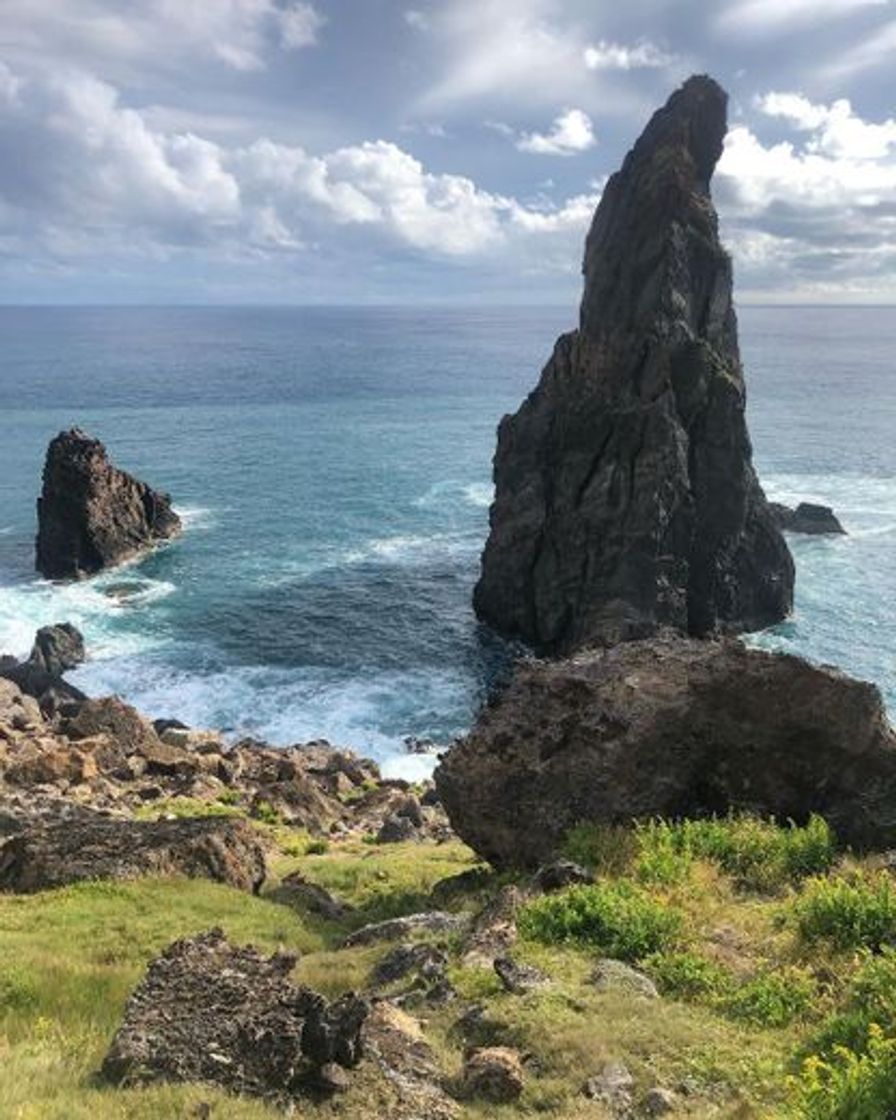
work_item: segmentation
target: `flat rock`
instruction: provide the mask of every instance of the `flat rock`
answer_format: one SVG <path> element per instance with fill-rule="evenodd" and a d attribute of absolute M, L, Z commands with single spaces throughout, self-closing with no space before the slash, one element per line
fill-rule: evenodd
<path fill-rule="evenodd" d="M 622 961 L 610 958 L 605 958 L 598 961 L 589 979 L 598 992 L 618 992 L 648 999 L 656 999 L 660 996 L 654 982 L 646 975 Z"/>
<path fill-rule="evenodd" d="M 438 933 L 453 933 L 461 931 L 467 927 L 469 920 L 466 915 L 460 915 L 442 911 L 426 911 L 366 925 L 350 934 L 343 942 L 344 947 L 353 947 L 374 944 L 380 941 L 400 939 L 419 932 Z"/>
<path fill-rule="evenodd" d="M 311 1073 L 333 1063 L 343 1067 L 354 1067 L 362 1056 L 361 1031 L 369 1009 L 364 1001 L 351 994 L 331 1004 L 314 991 L 294 985 L 288 978 L 297 958 L 286 953 L 265 957 L 252 947 L 234 947 L 218 929 L 174 943 L 150 965 L 146 975 L 127 1002 L 123 1021 L 102 1064 L 103 1077 L 118 1084 L 139 1084 L 157 1081 L 208 1082 L 237 1093 L 269 1098 L 285 1103 L 299 1096 Z"/>
<path fill-rule="evenodd" d="M 536 387 L 516 413 L 501 420 L 494 463 L 495 497 L 474 605 L 479 617 L 501 633 L 550 654 L 648 636 L 666 626 L 690 635 L 762 629 L 784 618 L 792 609 L 794 572 L 791 556 L 754 471 L 745 417 L 745 391 L 732 298 L 732 262 L 721 244 L 709 186 L 726 134 L 727 95 L 711 78 L 695 75 L 655 115 L 604 190 L 585 245 L 584 286 L 578 329 L 560 337 Z"/>
<path fill-rule="evenodd" d="M 734 639 L 700 640 L 666 636 L 580 654 L 563 662 L 522 664 L 503 696 L 483 711 L 471 735 L 449 751 L 434 775 L 454 830 L 481 855 L 497 866 L 537 867 L 557 855 L 571 827 L 584 821 L 623 825 L 631 820 L 745 811 L 804 822 L 812 811 L 825 816 L 842 840 L 860 848 L 883 849 L 896 845 L 896 733 L 888 723 L 879 691 L 872 685 L 788 655 L 747 648 Z"/>
<path fill-rule="evenodd" d="M 264 850 L 254 829 L 242 819 L 213 817 L 152 821 L 125 820 L 92 815 L 63 823 L 30 827 L 17 833 L 0 847 L 0 890 L 23 893 L 66 885 L 77 881 L 97 879 L 130 879 L 149 874 L 206 877 L 257 894 L 265 878 Z"/>
<path fill-rule="evenodd" d="M 38 532 L 36 544 L 36 568 L 49 579 L 83 578 L 133 557 L 180 532 L 182 523 L 172 508 L 169 496 L 155 491 L 146 484 L 112 465 L 102 443 L 76 428 L 59 433 L 49 444 L 43 474 L 43 488 L 38 503 Z"/>

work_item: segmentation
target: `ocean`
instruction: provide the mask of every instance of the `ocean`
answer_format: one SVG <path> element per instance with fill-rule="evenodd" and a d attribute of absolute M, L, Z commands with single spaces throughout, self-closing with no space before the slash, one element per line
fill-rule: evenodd
<path fill-rule="evenodd" d="M 574 312 L 560 309 L 228 308 L 2 308 L 0 329 L 0 651 L 26 655 L 38 625 L 70 620 L 85 633 L 90 658 L 70 679 L 91 694 L 116 692 L 149 714 L 284 744 L 322 737 L 375 756 L 388 774 L 415 777 L 430 770 L 432 758 L 407 752 L 407 737 L 444 743 L 465 730 L 508 657 L 503 645 L 476 623 L 469 603 L 486 532 L 496 423 L 532 389 L 557 334 L 574 324 Z M 755 460 L 768 495 L 779 501 L 817 500 L 834 506 L 850 534 L 842 538 L 790 538 L 798 571 L 794 618 L 752 639 L 762 646 L 792 651 L 877 682 L 896 713 L 896 319 L 888 308 L 749 308 L 739 312 Z M 171 493 L 186 526 L 182 538 L 135 563 L 81 584 L 55 585 L 34 577 L 35 507 L 46 443 L 58 430 L 76 424 L 104 440 L 113 462 Z"/>

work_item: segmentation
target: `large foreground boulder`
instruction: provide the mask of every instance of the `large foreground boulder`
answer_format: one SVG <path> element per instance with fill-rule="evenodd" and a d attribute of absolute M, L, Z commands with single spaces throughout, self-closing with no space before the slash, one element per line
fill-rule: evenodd
<path fill-rule="evenodd" d="M 182 523 L 171 507 L 170 498 L 111 464 L 103 444 L 76 428 L 60 433 L 49 445 L 44 468 L 42 492 L 37 504 L 38 530 L 36 545 L 36 567 L 47 579 L 82 578 L 131 558 L 180 532 Z"/>
<path fill-rule="evenodd" d="M 128 1084 L 158 1081 L 202 1081 L 220 1085 L 233 1092 L 271 1098 L 287 1105 L 317 1069 L 331 1062 L 348 1067 L 356 1065 L 362 1054 L 361 1029 L 369 1011 L 366 1002 L 351 994 L 329 1005 L 322 995 L 295 985 L 288 979 L 297 957 L 281 953 L 267 958 L 252 947 L 233 947 L 219 928 L 175 943 L 150 964 L 147 974 L 127 1003 L 123 1020 L 101 1069 L 107 1080 Z"/>
<path fill-rule="evenodd" d="M 265 878 L 265 853 L 256 831 L 245 820 L 219 817 L 145 821 L 94 816 L 45 827 L 30 827 L 16 834 L 0 847 L 0 890 L 24 893 L 91 879 L 129 879 L 149 874 L 178 875 L 209 878 L 257 894 Z"/>
<path fill-rule="evenodd" d="M 735 639 L 703 640 L 661 636 L 550 663 L 536 662 L 521 666 L 506 693 L 482 714 L 470 737 L 452 749 L 436 771 L 436 784 L 454 829 L 481 855 L 497 865 L 535 866 L 557 852 L 568 830 L 579 822 L 624 823 L 636 818 L 693 816 L 736 809 L 804 821 L 811 812 L 822 813 L 845 841 L 864 847 L 896 846 L 896 734 L 886 720 L 880 695 L 874 686 L 787 655 L 748 649 Z"/>
<path fill-rule="evenodd" d="M 732 264 L 720 241 L 709 185 L 726 133 L 726 94 L 711 78 L 693 77 L 655 114 L 620 169 L 607 183 L 586 243 L 579 329 L 560 337 L 538 385 L 515 415 L 502 419 L 494 463 L 495 497 L 474 605 L 479 616 L 498 631 L 552 653 L 650 635 L 663 626 L 693 635 L 761 629 L 786 617 L 792 606 L 794 571 L 791 556 L 755 474 L 745 418 L 745 391 L 732 298 Z"/>

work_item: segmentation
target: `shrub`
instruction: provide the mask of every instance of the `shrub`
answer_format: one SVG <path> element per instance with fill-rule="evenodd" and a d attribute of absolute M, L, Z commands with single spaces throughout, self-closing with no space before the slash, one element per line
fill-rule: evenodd
<path fill-rule="evenodd" d="M 634 866 L 634 874 L 641 882 L 665 885 L 673 885 L 686 880 L 691 870 L 693 858 L 690 848 L 678 842 L 679 826 L 660 819 L 637 825 L 635 829 L 638 851 Z"/>
<path fill-rule="evenodd" d="M 731 987 L 731 978 L 720 965 L 696 953 L 688 951 L 654 953 L 643 962 L 643 966 L 665 994 L 685 999 L 697 999 L 703 997 L 720 995 Z"/>
<path fill-rule="evenodd" d="M 252 816 L 263 823 L 270 825 L 276 825 L 280 823 L 280 815 L 271 803 L 262 799 L 256 802 L 252 808 Z"/>
<path fill-rule="evenodd" d="M 838 949 L 866 948 L 876 951 L 896 940 L 896 892 L 888 876 L 881 873 L 868 876 L 856 875 L 850 878 L 812 879 L 794 906 L 798 932 L 806 942 L 827 941 Z"/>
<path fill-rule="evenodd" d="M 594 946 L 606 955 L 624 960 L 634 961 L 674 944 L 682 924 L 681 914 L 646 895 L 631 883 L 621 881 L 579 886 L 535 900 L 522 909 L 518 924 L 522 934 L 546 943 L 576 942 Z"/>
<path fill-rule="evenodd" d="M 744 887 L 763 891 L 774 890 L 810 875 L 824 873 L 833 865 L 837 854 L 836 837 L 823 818 L 813 814 L 804 828 L 793 825 L 781 826 L 772 821 L 749 815 L 733 815 L 726 818 L 686 821 L 677 826 L 677 842 L 695 857 L 709 860 L 731 875 Z"/>
<path fill-rule="evenodd" d="M 847 1048 L 860 1053 L 865 1047 L 872 1025 L 880 1026 L 888 1035 L 896 1035 L 896 950 L 885 949 L 878 955 L 865 954 L 864 960 L 850 982 L 841 1010 L 826 1020 L 804 1052 L 830 1060 L 837 1048 Z"/>
<path fill-rule="evenodd" d="M 806 1120 L 880 1120 L 893 1115 L 896 1108 L 896 1038 L 886 1037 L 879 1025 L 871 1025 L 861 1053 L 839 1046 L 828 1061 L 816 1056 L 806 1058 L 799 1076 L 791 1081 L 793 1114 Z"/>
<path fill-rule="evenodd" d="M 711 861 L 749 890 L 773 891 L 811 875 L 822 874 L 831 868 L 837 856 L 836 838 L 824 819 L 814 814 L 803 828 L 791 823 L 783 827 L 772 821 L 746 815 L 672 822 L 657 820 L 629 827 L 579 823 L 567 836 L 563 854 L 606 875 L 631 874 L 646 883 L 675 884 L 687 878 L 694 858 Z"/>
<path fill-rule="evenodd" d="M 326 853 L 329 849 L 329 841 L 325 838 L 318 838 L 309 841 L 305 847 L 305 854 L 310 855 L 321 855 Z"/>
<path fill-rule="evenodd" d="M 807 1012 L 817 992 L 817 986 L 811 974 L 795 967 L 757 976 L 734 989 L 719 1001 L 720 1008 L 731 1017 L 764 1027 L 783 1027 Z"/>

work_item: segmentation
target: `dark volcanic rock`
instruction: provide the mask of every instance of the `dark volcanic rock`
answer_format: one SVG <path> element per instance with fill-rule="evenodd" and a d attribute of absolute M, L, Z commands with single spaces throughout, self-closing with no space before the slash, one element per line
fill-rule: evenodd
<path fill-rule="evenodd" d="M 245 820 L 230 818 L 197 818 L 151 821 L 140 821 L 97 816 L 44 827 L 30 827 L 10 838 L 0 848 L 0 890 L 22 893 L 98 878 L 127 879 L 149 874 L 181 875 L 209 878 L 248 891 L 258 892 L 265 878 L 265 854 L 256 832 Z"/>
<path fill-rule="evenodd" d="M 450 751 L 434 775 L 453 828 L 481 855 L 498 865 L 536 866 L 555 854 L 569 829 L 579 822 L 625 823 L 635 818 L 692 816 L 735 809 L 803 821 L 813 811 L 825 816 L 843 839 L 861 847 L 890 847 L 896 843 L 896 732 L 888 725 L 876 687 L 787 655 L 748 649 L 735 639 L 709 640 L 660 637 L 581 654 L 563 662 L 522 665 L 508 691 L 482 715 L 470 736 Z"/>
<path fill-rule="evenodd" d="M 800 504 L 794 509 L 779 503 L 771 503 L 771 509 L 780 527 L 786 531 L 812 535 L 847 535 L 845 530 L 831 507 L 805 502 Z"/>
<path fill-rule="evenodd" d="M 170 498 L 110 464 L 103 444 L 75 428 L 55 436 L 49 445 L 43 475 L 43 490 L 38 502 L 38 532 L 36 544 L 36 567 L 47 578 L 82 578 L 119 563 L 178 533 L 181 528 L 180 520 L 171 507 Z"/>
<path fill-rule="evenodd" d="M 219 929 L 176 942 L 151 964 L 146 976 L 129 999 L 122 1024 L 103 1063 L 102 1074 L 113 1082 L 131 1084 L 160 1080 L 209 1082 L 221 1085 L 233 1092 L 270 1098 L 286 1103 L 298 1094 L 310 1071 L 333 1062 L 352 1067 L 361 1059 L 361 1029 L 368 1012 L 367 1004 L 351 994 L 330 1005 L 321 995 L 293 984 L 288 976 L 297 958 L 281 953 L 266 959 L 253 947 L 233 947 Z"/>
<path fill-rule="evenodd" d="M 474 604 L 479 616 L 500 632 L 550 652 L 647 636 L 664 625 L 692 635 L 761 629 L 785 617 L 792 607 L 793 561 L 756 477 L 745 419 L 745 393 L 732 300 L 732 263 L 719 241 L 709 184 L 726 132 L 726 94 L 711 78 L 694 76 L 658 111 L 605 189 L 586 242 L 580 328 L 560 338 L 536 388 L 516 414 L 501 420 L 494 466 L 496 493 Z"/>
<path fill-rule="evenodd" d="M 33 664 L 53 675 L 59 675 L 80 665 L 85 660 L 85 648 L 83 636 L 70 622 L 42 627 L 37 631 L 29 660 Z"/>

